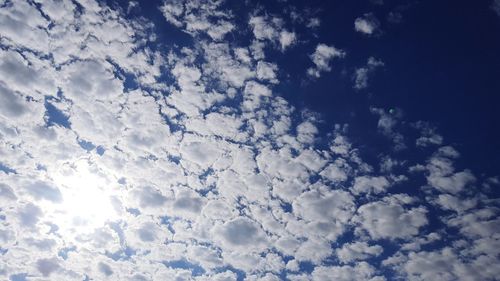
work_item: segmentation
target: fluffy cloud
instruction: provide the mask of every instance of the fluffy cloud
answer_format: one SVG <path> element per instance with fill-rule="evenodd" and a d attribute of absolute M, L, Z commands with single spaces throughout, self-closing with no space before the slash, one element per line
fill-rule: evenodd
<path fill-rule="evenodd" d="M 338 58 L 343 58 L 346 54 L 345 52 L 332 46 L 330 46 L 321 43 L 316 46 L 314 53 L 310 55 L 310 57 L 315 66 L 308 69 L 307 73 L 309 76 L 318 78 L 321 76 L 321 72 L 327 72 L 331 71 L 331 67 L 330 63 L 333 59 Z"/>
<path fill-rule="evenodd" d="M 390 185 L 389 181 L 384 177 L 382 176 L 376 177 L 372 177 L 363 176 L 355 178 L 355 180 L 352 189 L 355 194 L 364 193 L 381 193 L 386 191 L 386 190 Z"/>
<path fill-rule="evenodd" d="M 223 1 L 217 1 L 212 3 L 208 3 L 201 1 L 189 2 L 191 1 L 166 0 L 160 8 L 166 20 L 170 23 L 182 29 L 186 32 L 193 35 L 198 35 L 203 33 L 209 35 L 214 40 L 222 40 L 226 34 L 232 31 L 235 27 L 229 20 L 232 16 L 231 14 L 222 12 L 219 7 Z M 216 15 L 217 21 L 211 19 Z"/>
<path fill-rule="evenodd" d="M 257 40 L 264 40 L 269 41 L 274 44 L 279 46 L 282 51 L 284 51 L 291 46 L 296 43 L 296 33 L 286 30 L 283 26 L 284 24 L 282 19 L 277 17 L 263 16 L 252 16 L 249 21 L 249 25 L 251 26 L 254 35 Z"/>
<path fill-rule="evenodd" d="M 361 17 L 356 18 L 355 22 L 354 23 L 354 28 L 356 31 L 364 34 L 370 36 L 380 33 L 380 23 L 373 13 L 368 13 L 366 14 L 365 14 Z"/>
<path fill-rule="evenodd" d="M 429 185 L 443 192 L 456 193 L 463 191 L 466 186 L 475 182 L 476 178 L 468 169 L 460 172 L 454 172 L 454 169 L 452 159 L 459 156 L 458 152 L 450 146 L 446 146 L 440 148 L 429 160 L 426 168 L 428 172 L 427 180 Z"/>
<path fill-rule="evenodd" d="M 222 247 L 230 251 L 250 252 L 255 251 L 259 252 L 265 249 L 267 244 L 265 234 L 262 230 L 259 225 L 247 218 L 239 217 L 214 228 L 214 239 L 218 240 Z"/>
<path fill-rule="evenodd" d="M 462 260 L 452 248 L 447 247 L 439 251 L 427 252 L 424 251 L 416 253 L 414 252 L 410 253 L 403 263 L 397 265 L 401 273 L 406 279 L 414 281 L 425 280 L 437 278 L 444 280 L 494 280 L 498 270 L 492 264 L 493 260 L 488 256 L 481 256 L 467 260 Z"/>
<path fill-rule="evenodd" d="M 375 281 L 382 281 L 386 280 L 385 278 L 380 276 L 376 276 L 376 271 L 372 266 L 365 262 L 361 262 L 354 266 L 329 266 L 331 267 L 324 266 L 318 267 L 313 271 L 312 276 L 312 280 L 317 281 L 335 280 L 344 281 L 364 280 Z"/>
<path fill-rule="evenodd" d="M 359 223 L 360 229 L 365 231 L 374 239 L 391 239 L 404 238 L 408 239 L 418 234 L 420 228 L 428 224 L 428 220 L 426 216 L 427 211 L 424 207 L 406 208 L 401 203 L 392 201 L 391 198 L 385 198 L 388 200 L 369 203 L 362 206 L 358 209 L 357 214 L 354 220 Z"/>
<path fill-rule="evenodd" d="M 336 250 L 340 261 L 346 263 L 359 260 L 364 260 L 371 257 L 379 255 L 383 252 L 383 248 L 378 245 L 371 246 L 364 242 L 353 242 L 355 243 L 346 244 L 340 249 Z"/>

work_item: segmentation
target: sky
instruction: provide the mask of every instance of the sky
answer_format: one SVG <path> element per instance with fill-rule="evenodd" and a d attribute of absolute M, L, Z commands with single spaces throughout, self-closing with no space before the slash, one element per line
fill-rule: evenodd
<path fill-rule="evenodd" d="M 85 0 L 0 0 L 0 280 L 195 280 L 385 281 L 394 280 L 499 280 L 500 272 L 500 141 L 500 95 L 500 0 L 477 1 L 385 0 L 348 1 L 290 0 L 248 1 L 210 0 L 107 1 Z"/>

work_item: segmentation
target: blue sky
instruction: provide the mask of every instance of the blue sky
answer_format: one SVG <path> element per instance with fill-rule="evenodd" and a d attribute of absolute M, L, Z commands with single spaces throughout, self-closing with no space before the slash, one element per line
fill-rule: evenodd
<path fill-rule="evenodd" d="M 243 1 L 163 0 L 159 1 L 21 0 L 0 2 L 0 280 L 288 280 L 292 281 L 355 280 L 499 280 L 500 235 L 499 115 L 500 1 L 402 1 L 380 0 L 358 1 Z"/>

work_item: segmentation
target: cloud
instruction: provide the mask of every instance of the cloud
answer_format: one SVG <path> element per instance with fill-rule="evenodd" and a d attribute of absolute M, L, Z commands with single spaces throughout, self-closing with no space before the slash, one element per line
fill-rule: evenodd
<path fill-rule="evenodd" d="M 374 114 L 380 115 L 377 126 L 380 132 L 384 135 L 389 138 L 393 141 L 395 150 L 402 150 L 407 148 L 404 137 L 401 133 L 396 130 L 396 128 L 399 124 L 399 120 L 402 116 L 401 110 L 397 109 L 393 109 L 385 110 L 378 108 L 373 107 L 369 110 Z"/>
<path fill-rule="evenodd" d="M 383 251 L 382 247 L 378 245 L 371 246 L 365 242 L 355 242 L 348 244 L 344 244 L 342 248 L 341 248 L 336 251 L 340 261 L 347 263 L 360 260 L 365 260 L 371 257 L 380 255 Z"/>
<path fill-rule="evenodd" d="M 276 64 L 269 63 L 264 61 L 259 61 L 257 65 L 257 68 L 256 72 L 257 78 L 261 79 L 262 80 L 266 80 L 272 83 L 278 83 L 277 76 L 276 71 L 277 73 L 278 68 Z"/>
<path fill-rule="evenodd" d="M 100 272 L 104 274 L 106 276 L 110 276 L 114 273 L 112 269 L 108 264 L 101 262 L 98 263 L 98 268 Z"/>
<path fill-rule="evenodd" d="M 328 242 L 324 240 L 318 239 L 308 240 L 300 245 L 295 254 L 295 258 L 299 261 L 309 261 L 315 264 L 320 264 L 320 262 L 332 254 L 332 250 Z"/>
<path fill-rule="evenodd" d="M 322 281 L 330 280 L 332 279 L 342 281 L 366 280 L 377 281 L 382 281 L 387 280 L 383 277 L 374 275 L 376 274 L 374 267 L 365 262 L 361 262 L 354 266 L 322 266 L 315 268 L 312 274 L 313 280 Z"/>
<path fill-rule="evenodd" d="M 493 260 L 488 256 L 471 257 L 469 260 L 463 260 L 456 252 L 453 248 L 446 247 L 441 250 L 431 251 L 411 252 L 406 260 L 397 267 L 405 278 L 416 281 L 436 278 L 440 278 L 444 280 L 475 280 L 482 279 L 486 280 L 490 279 L 493 280 L 498 272 L 492 265 Z M 476 270 L 477 267 L 485 269 L 483 270 Z M 491 271 L 486 269 L 491 267 Z"/>
<path fill-rule="evenodd" d="M 15 118 L 21 116 L 27 112 L 27 108 L 24 101 L 21 96 L 17 95 L 10 90 L 0 85 L 0 100 L 2 108 L 2 115 L 6 118 Z"/>
<path fill-rule="evenodd" d="M 214 228 L 214 239 L 219 241 L 222 247 L 229 251 L 250 252 L 262 252 L 266 247 L 267 242 L 266 241 L 265 234 L 260 227 L 253 221 L 244 217 L 238 217 Z"/>
<path fill-rule="evenodd" d="M 459 157 L 458 152 L 453 148 L 449 146 L 445 146 L 440 148 L 428 161 L 426 168 L 428 172 L 427 179 L 428 184 L 442 192 L 457 193 L 463 191 L 465 187 L 476 182 L 476 177 L 468 169 L 460 172 L 454 172 L 453 161 L 452 159 Z"/>
<path fill-rule="evenodd" d="M 294 32 L 290 32 L 285 30 L 285 31 L 280 32 L 279 39 L 280 45 L 282 50 L 284 50 L 290 46 L 296 43 L 297 40 L 296 35 Z"/>
<path fill-rule="evenodd" d="M 384 66 L 384 63 L 380 60 L 375 59 L 377 58 L 371 57 L 370 57 L 367 62 L 366 66 L 359 68 L 356 69 L 353 77 L 354 81 L 354 88 L 358 90 L 364 89 L 368 87 L 369 76 L 378 68 Z"/>
<path fill-rule="evenodd" d="M 366 14 L 365 14 L 361 17 L 356 18 L 354 24 L 354 28 L 356 31 L 364 34 L 370 36 L 376 35 L 380 33 L 380 23 L 373 13 L 368 13 Z"/>
<path fill-rule="evenodd" d="M 338 58 L 343 58 L 346 54 L 345 52 L 334 47 L 326 45 L 321 43 L 316 46 L 315 52 L 309 56 L 313 62 L 315 66 L 307 69 L 307 74 L 312 77 L 318 78 L 321 76 L 321 72 L 327 72 L 331 71 L 331 67 L 330 63 L 333 59 Z"/>
<path fill-rule="evenodd" d="M 26 203 L 23 207 L 19 209 L 19 213 L 18 214 L 21 225 L 22 226 L 30 228 L 34 228 L 42 216 L 43 214 L 42 210 L 37 205 L 30 203 Z"/>
<path fill-rule="evenodd" d="M 419 233 L 419 229 L 429 223 L 426 215 L 428 211 L 423 207 L 419 207 L 406 209 L 403 204 L 396 202 L 390 198 L 385 198 L 389 200 L 369 203 L 359 207 L 357 214 L 354 220 L 359 224 L 360 228 L 366 231 L 374 239 L 397 239 L 399 238 L 408 239 Z"/>
<path fill-rule="evenodd" d="M 452 195 L 446 194 L 440 194 L 437 199 L 436 202 L 440 207 L 446 210 L 452 210 L 458 212 L 463 212 L 470 209 L 475 207 L 478 203 L 478 200 L 475 198 L 467 199 L 463 199 Z"/>
<path fill-rule="evenodd" d="M 443 141 L 443 137 L 436 132 L 436 128 L 434 127 L 430 124 L 426 122 L 420 121 L 419 121 L 414 124 L 415 128 L 419 129 L 421 133 L 421 136 L 416 140 L 416 144 L 417 146 L 426 147 L 432 145 L 441 145 Z"/>
<path fill-rule="evenodd" d="M 9 186 L 3 183 L 1 183 L 0 186 L 0 198 L 3 198 L 7 200 L 16 200 L 17 198 L 12 188 Z"/>
<path fill-rule="evenodd" d="M 37 268 L 42 274 L 42 275 L 46 277 L 51 275 L 54 272 L 60 268 L 58 261 L 54 258 L 50 259 L 39 259 L 37 262 Z"/>
<path fill-rule="evenodd" d="M 491 9 L 500 16 L 500 1 L 498 0 L 493 0 L 491 4 Z"/>
<path fill-rule="evenodd" d="M 258 15 L 250 17 L 249 24 L 252 28 L 253 34 L 257 40 L 264 41 L 269 41 L 273 44 L 279 46 L 281 51 L 284 51 L 295 44 L 297 40 L 295 33 L 287 30 L 283 27 L 284 24 L 282 19 L 278 17 L 267 16 L 256 16 Z"/>
<path fill-rule="evenodd" d="M 45 182 L 40 181 L 36 181 L 36 182 L 26 184 L 26 189 L 36 200 L 43 199 L 48 200 L 54 202 L 61 202 L 62 198 L 62 195 L 58 188 L 51 185 Z"/>
<path fill-rule="evenodd" d="M 197 1 L 193 2 L 178 0 L 166 0 L 160 8 L 166 21 L 180 28 L 191 35 L 198 36 L 203 33 L 209 35 L 214 40 L 222 40 L 226 34 L 230 32 L 236 27 L 228 20 L 232 18 L 232 14 L 221 11 L 219 6 L 221 5 L 222 1 L 218 1 L 210 3 L 202 3 L 202 1 Z M 212 20 L 215 16 L 218 20 Z"/>
<path fill-rule="evenodd" d="M 382 176 L 374 177 L 365 176 L 361 176 L 355 178 L 354 184 L 352 188 L 352 190 L 354 194 L 365 193 L 381 193 L 385 192 L 390 185 L 390 183 L 386 178 Z"/>
<path fill-rule="evenodd" d="M 153 208 L 162 206 L 166 201 L 166 197 L 161 194 L 161 192 L 150 186 L 146 186 L 139 189 L 137 189 L 133 191 L 132 192 L 134 199 L 138 200 L 139 206 L 142 208 Z"/>

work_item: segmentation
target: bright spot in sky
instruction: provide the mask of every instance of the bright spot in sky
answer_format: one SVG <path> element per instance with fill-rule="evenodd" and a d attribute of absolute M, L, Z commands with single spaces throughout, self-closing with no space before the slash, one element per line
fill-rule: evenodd
<path fill-rule="evenodd" d="M 72 163 L 64 163 L 53 177 L 55 182 L 61 191 L 63 200 L 56 208 L 54 215 L 58 226 L 69 231 L 85 232 L 89 232 L 109 221 L 117 218 L 119 207 L 116 199 L 113 194 L 113 188 L 116 188 L 109 179 L 109 176 L 95 166 L 91 166 L 87 159 L 80 159 Z"/>

